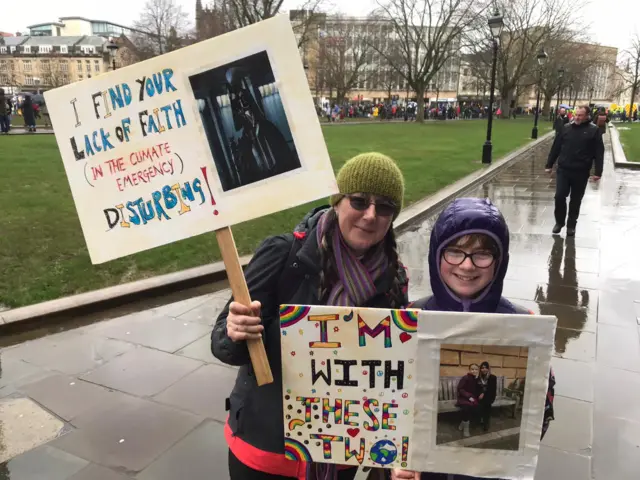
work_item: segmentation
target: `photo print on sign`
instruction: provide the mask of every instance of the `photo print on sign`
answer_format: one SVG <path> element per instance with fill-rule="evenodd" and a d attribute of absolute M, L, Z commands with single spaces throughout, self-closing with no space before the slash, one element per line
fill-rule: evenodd
<path fill-rule="evenodd" d="M 209 145 L 224 192 L 254 183 L 300 168 L 301 164 L 267 51 L 263 51 L 189 77 L 199 109 Z"/>
<path fill-rule="evenodd" d="M 407 468 L 410 464 L 415 405 L 417 337 L 417 312 L 411 311 L 338 307 L 292 306 L 285 305 L 280 308 L 283 387 L 284 431 L 285 455 L 291 460 L 386 468 Z"/>
<path fill-rule="evenodd" d="M 479 345 L 461 344 L 445 344 L 440 347 L 440 371 L 437 412 L 436 445 L 446 447 L 487 449 L 516 451 L 520 449 L 520 442 L 528 358 L 528 348 L 516 346 Z"/>

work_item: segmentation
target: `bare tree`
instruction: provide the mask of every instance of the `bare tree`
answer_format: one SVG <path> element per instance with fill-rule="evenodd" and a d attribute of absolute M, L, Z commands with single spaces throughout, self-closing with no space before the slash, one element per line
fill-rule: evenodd
<path fill-rule="evenodd" d="M 503 0 L 495 2 L 504 19 L 504 28 L 500 39 L 497 60 L 498 72 L 496 80 L 497 88 L 500 94 L 502 114 L 503 118 L 509 118 L 511 105 L 517 90 L 527 88 L 537 82 L 537 69 L 536 56 L 540 48 L 547 43 L 561 37 L 568 25 L 576 26 L 577 20 L 575 16 L 576 9 L 575 0 Z M 470 31 L 471 41 L 469 43 L 477 61 L 483 62 L 486 71 L 491 64 L 492 56 L 487 53 L 491 51 L 492 41 L 487 27 Z"/>
<path fill-rule="evenodd" d="M 322 60 L 321 68 L 326 86 L 331 90 L 335 89 L 337 102 L 342 102 L 353 89 L 357 87 L 365 66 L 370 58 L 371 48 L 367 40 L 367 24 L 355 24 L 339 14 L 331 18 L 330 23 L 323 24 L 318 45 L 318 58 Z"/>
<path fill-rule="evenodd" d="M 640 34 L 636 33 L 631 42 L 631 47 L 624 52 L 623 57 L 623 61 L 627 63 L 621 70 L 621 78 L 623 87 L 621 93 L 628 91 L 630 91 L 630 109 L 628 119 L 630 123 L 633 118 L 633 105 L 638 100 L 638 96 L 640 92 Z"/>
<path fill-rule="evenodd" d="M 68 64 L 66 60 L 60 60 L 56 58 L 52 58 L 50 59 L 44 59 L 40 61 L 40 67 L 43 86 L 44 85 L 51 88 L 56 88 L 69 83 Z M 67 66 L 63 68 L 63 64 Z"/>
<path fill-rule="evenodd" d="M 552 98 L 556 95 L 559 102 L 561 93 L 567 93 L 567 100 L 577 102 L 578 95 L 589 96 L 589 91 L 595 89 L 596 83 L 595 72 L 606 60 L 601 58 L 600 46 L 586 43 L 580 32 L 567 31 L 560 33 L 557 37 L 545 42 L 544 48 L 548 56 L 548 60 L 542 72 L 541 92 L 543 100 L 542 110 L 545 114 L 550 111 Z M 564 74 L 563 78 L 558 74 L 561 69 Z M 539 81 L 536 76 L 535 83 Z"/>
<path fill-rule="evenodd" d="M 418 107 L 417 120 L 421 123 L 424 119 L 424 94 L 429 84 L 437 73 L 451 57 L 458 55 L 462 46 L 463 34 L 487 8 L 488 2 L 481 0 L 378 0 L 379 9 L 375 14 L 375 18 L 389 27 L 381 26 L 383 33 L 386 27 L 390 30 L 389 41 L 394 44 L 393 48 L 373 47 L 407 82 L 416 95 Z"/>
<path fill-rule="evenodd" d="M 220 5 L 220 16 L 228 31 L 250 25 L 275 16 L 281 12 L 284 0 L 221 0 Z M 295 9 L 290 12 L 292 26 L 298 40 L 298 46 L 302 47 L 309 39 L 313 29 L 323 18 L 322 10 L 327 6 L 328 0 L 305 0 Z"/>
<path fill-rule="evenodd" d="M 172 35 L 179 36 L 183 36 L 188 26 L 188 14 L 182 10 L 181 6 L 177 4 L 175 0 L 147 0 L 140 15 L 139 20 L 134 23 L 134 28 L 139 31 L 133 35 L 132 40 L 141 55 L 145 58 L 163 54 L 168 51 L 167 46 Z"/>

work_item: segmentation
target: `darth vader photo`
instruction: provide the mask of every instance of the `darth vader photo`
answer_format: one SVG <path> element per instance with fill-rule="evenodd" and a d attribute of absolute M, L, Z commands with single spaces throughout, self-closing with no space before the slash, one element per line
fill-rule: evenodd
<path fill-rule="evenodd" d="M 190 77 L 206 133 L 223 189 L 226 191 L 264 180 L 301 167 L 299 159 L 267 53 L 262 52 L 224 66 Z"/>

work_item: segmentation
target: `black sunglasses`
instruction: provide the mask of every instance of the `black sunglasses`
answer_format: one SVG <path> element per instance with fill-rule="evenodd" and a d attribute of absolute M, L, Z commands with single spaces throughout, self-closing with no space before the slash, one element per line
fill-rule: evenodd
<path fill-rule="evenodd" d="M 368 209 L 370 205 L 375 205 L 375 211 L 378 216 L 386 217 L 394 215 L 397 211 L 397 207 L 394 203 L 386 201 L 377 201 L 371 196 L 367 197 L 354 195 L 344 195 L 349 199 L 351 207 L 355 210 L 360 211 L 364 211 Z"/>

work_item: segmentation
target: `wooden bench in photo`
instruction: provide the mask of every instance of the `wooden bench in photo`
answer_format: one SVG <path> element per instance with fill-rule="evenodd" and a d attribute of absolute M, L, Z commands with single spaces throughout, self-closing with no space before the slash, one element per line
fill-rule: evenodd
<path fill-rule="evenodd" d="M 438 413 L 454 412 L 459 410 L 456 406 L 458 393 L 457 392 L 458 383 L 462 377 L 452 377 L 440 377 L 440 382 L 438 394 Z M 522 392 L 505 387 L 505 376 L 497 376 L 497 381 L 496 398 L 492 406 L 494 408 L 508 407 L 512 409 L 512 418 L 515 418 L 516 410 L 520 407 L 522 400 Z"/>

